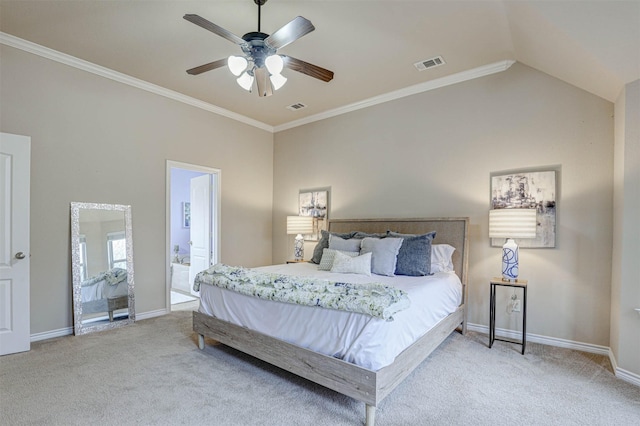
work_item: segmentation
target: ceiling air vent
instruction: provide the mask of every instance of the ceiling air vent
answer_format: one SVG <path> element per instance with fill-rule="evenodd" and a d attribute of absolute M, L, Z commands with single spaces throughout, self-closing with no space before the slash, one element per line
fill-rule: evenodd
<path fill-rule="evenodd" d="M 432 58 L 415 63 L 414 66 L 420 71 L 446 64 L 445 63 L 444 59 L 440 56 L 439 56 Z"/>
<path fill-rule="evenodd" d="M 288 109 L 292 111 L 296 111 L 307 107 L 308 106 L 304 104 L 299 102 L 294 104 L 293 104 L 286 107 Z"/>

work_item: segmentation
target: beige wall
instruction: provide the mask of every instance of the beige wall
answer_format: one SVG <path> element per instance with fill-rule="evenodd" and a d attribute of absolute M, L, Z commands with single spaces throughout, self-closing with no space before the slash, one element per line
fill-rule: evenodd
<path fill-rule="evenodd" d="M 222 169 L 222 230 L 221 259 L 225 262 L 251 266 L 269 264 L 271 259 L 273 135 L 268 132 L 12 48 L 1 46 L 1 95 L 2 103 L 0 131 L 31 136 L 31 333 L 36 334 L 72 326 L 69 203 L 73 201 L 130 204 L 132 208 L 137 313 L 141 313 L 164 309 L 166 305 L 165 262 L 165 172 L 167 159 Z"/>
<path fill-rule="evenodd" d="M 615 107 L 614 217 L 613 240 L 612 296 L 611 319 L 611 342 L 610 346 L 619 368 L 640 376 L 640 318 L 634 309 L 640 307 L 640 240 L 640 225 L 637 220 L 640 216 L 640 124 L 638 118 L 640 114 L 640 79 L 627 85 L 616 102 Z"/>
<path fill-rule="evenodd" d="M 515 64 L 508 71 L 398 100 L 277 133 L 274 146 L 274 208 L 273 212 L 274 262 L 283 261 L 291 256 L 292 240 L 285 232 L 285 215 L 296 213 L 298 190 L 304 188 L 331 187 L 330 218 L 469 216 L 471 224 L 470 242 L 470 323 L 489 325 L 488 278 L 500 274 L 500 249 L 490 247 L 488 236 L 489 176 L 491 172 L 542 166 L 561 166 L 558 208 L 557 248 L 553 249 L 521 249 L 521 277 L 530 279 L 528 333 L 609 347 L 609 331 L 612 234 L 613 104 L 521 64 Z M 515 315 L 498 320 L 498 327 L 519 329 L 520 318 Z M 307 244 L 306 257 L 311 255 L 313 244 Z"/>

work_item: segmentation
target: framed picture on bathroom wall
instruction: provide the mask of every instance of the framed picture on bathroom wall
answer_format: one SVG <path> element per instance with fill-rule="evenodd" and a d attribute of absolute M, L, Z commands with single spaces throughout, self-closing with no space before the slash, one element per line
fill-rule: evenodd
<path fill-rule="evenodd" d="M 319 241 L 321 230 L 328 230 L 329 196 L 330 192 L 328 188 L 320 188 L 322 189 L 304 190 L 300 190 L 298 204 L 299 204 L 298 213 L 301 216 L 313 216 L 313 226 L 314 232 L 311 234 L 303 235 L 305 241 Z"/>
<path fill-rule="evenodd" d="M 491 193 L 490 209 L 535 209 L 537 223 L 535 239 L 518 239 L 519 248 L 554 248 L 556 244 L 556 222 L 558 187 L 557 182 L 560 173 L 559 167 L 554 167 L 516 171 L 491 173 L 490 183 Z M 491 247 L 501 247 L 504 243 L 504 239 L 498 238 L 491 238 Z"/>
<path fill-rule="evenodd" d="M 182 227 L 185 228 L 190 228 L 191 219 L 190 202 L 183 202 L 182 205 L 183 214 L 182 217 Z"/>

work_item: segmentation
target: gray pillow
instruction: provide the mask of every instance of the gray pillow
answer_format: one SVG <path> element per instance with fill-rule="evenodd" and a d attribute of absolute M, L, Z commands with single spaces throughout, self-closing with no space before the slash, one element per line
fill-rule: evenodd
<path fill-rule="evenodd" d="M 310 261 L 312 263 L 319 264 L 321 260 L 323 253 L 323 249 L 328 248 L 329 246 L 329 235 L 332 234 L 338 236 L 342 238 L 352 238 L 355 232 L 343 233 L 330 233 L 325 230 L 321 230 L 321 238 L 316 246 L 315 246 L 313 255 Z"/>
<path fill-rule="evenodd" d="M 329 235 L 329 248 L 336 250 L 354 252 L 360 252 L 360 244 L 362 240 L 353 238 L 349 239 L 345 239 L 335 235 Z"/>
<path fill-rule="evenodd" d="M 361 254 L 372 252 L 372 272 L 379 275 L 394 276 L 395 272 L 398 253 L 403 242 L 403 238 L 386 238 L 382 239 L 372 238 L 363 238 L 361 246 Z"/>
<path fill-rule="evenodd" d="M 418 276 L 431 275 L 431 248 L 432 242 L 436 235 L 435 231 L 425 234 L 420 235 L 408 234 L 402 234 L 388 231 L 388 236 L 391 237 L 403 238 L 404 240 L 398 254 L 395 272 L 398 275 Z"/>
<path fill-rule="evenodd" d="M 323 254 L 320 262 L 318 268 L 318 270 L 330 271 L 333 265 L 336 254 L 339 252 L 348 256 L 353 257 L 359 256 L 359 251 L 354 252 L 334 250 L 328 248 L 323 250 Z"/>

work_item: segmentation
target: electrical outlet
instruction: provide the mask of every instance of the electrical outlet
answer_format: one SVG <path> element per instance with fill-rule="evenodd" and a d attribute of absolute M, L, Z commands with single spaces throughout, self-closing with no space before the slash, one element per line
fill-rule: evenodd
<path fill-rule="evenodd" d="M 513 301 L 513 306 L 512 308 L 514 312 L 520 312 L 521 310 L 521 301 L 518 299 L 514 300 Z"/>

